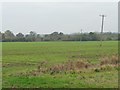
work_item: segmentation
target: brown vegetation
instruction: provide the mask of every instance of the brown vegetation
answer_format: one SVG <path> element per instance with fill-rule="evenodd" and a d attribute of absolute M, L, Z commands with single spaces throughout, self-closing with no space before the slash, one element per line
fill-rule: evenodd
<path fill-rule="evenodd" d="M 114 65 L 118 65 L 118 55 L 113 55 L 110 57 L 103 57 L 101 60 L 100 66 L 101 64 L 101 66 L 104 65 L 108 64 L 112 65 L 110 64 Z"/>
<path fill-rule="evenodd" d="M 23 73 L 21 74 L 24 75 L 28 75 L 26 76 L 30 75 L 34 75 L 33 76 L 39 75 L 43 73 L 48 73 L 52 74 L 64 72 L 65 73 L 69 72 L 72 73 L 70 72 L 78 73 L 78 72 L 80 73 L 84 71 L 86 69 L 88 72 L 89 70 L 87 69 L 91 69 L 90 68 L 94 70 L 96 72 L 104 71 L 106 70 L 110 70 L 114 67 L 117 67 L 118 65 L 118 56 L 116 55 L 112 55 L 111 57 L 107 57 L 101 58 L 101 60 L 100 64 L 91 64 L 89 63 L 85 60 L 80 60 L 74 61 L 70 60 L 64 63 L 58 64 L 48 67 L 46 67 L 47 63 L 46 61 L 40 62 L 38 65 L 36 70 L 32 70 L 32 71 L 25 73 L 27 74 Z"/>
<path fill-rule="evenodd" d="M 51 67 L 50 68 L 49 70 L 53 73 L 56 73 L 64 71 L 69 71 L 73 70 L 76 71 L 80 70 L 84 68 L 86 69 L 90 67 L 91 65 L 88 63 L 80 60 L 78 61 L 72 61 L 71 60 L 67 61 L 67 62 L 63 64 L 59 64 Z"/>

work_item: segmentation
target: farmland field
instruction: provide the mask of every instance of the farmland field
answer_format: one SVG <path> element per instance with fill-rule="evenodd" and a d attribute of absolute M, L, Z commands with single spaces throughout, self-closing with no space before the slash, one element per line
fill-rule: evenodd
<path fill-rule="evenodd" d="M 2 87 L 5 88 L 22 88 L 20 87 L 27 88 L 77 88 L 117 88 L 118 86 L 118 68 L 116 64 L 113 60 L 117 58 L 118 54 L 118 42 L 116 41 L 104 41 L 102 46 L 100 48 L 100 42 L 96 41 L 85 41 L 81 42 L 3 42 L 2 45 L 2 54 L 3 52 L 2 59 L 3 79 L 2 83 Z M 85 65 L 85 67 L 76 66 L 77 62 L 81 65 Z"/>

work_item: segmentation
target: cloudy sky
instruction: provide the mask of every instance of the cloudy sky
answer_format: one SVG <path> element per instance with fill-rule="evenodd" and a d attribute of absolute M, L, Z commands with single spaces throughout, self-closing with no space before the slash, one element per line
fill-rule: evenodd
<path fill-rule="evenodd" d="M 100 32 L 101 20 L 100 14 L 104 14 L 108 17 L 105 18 L 104 29 L 105 32 L 117 32 L 118 30 L 118 9 L 117 2 L 9 2 L 5 2 L 3 3 L 2 4 L 2 32 L 9 30 L 13 31 L 15 33 L 21 32 L 25 34 L 28 33 L 30 32 L 28 31 L 34 31 L 41 34 L 46 34 L 51 33 L 55 31 L 66 33 L 71 33 L 80 32 L 82 28 L 83 32 L 89 32 L 91 31 Z"/>

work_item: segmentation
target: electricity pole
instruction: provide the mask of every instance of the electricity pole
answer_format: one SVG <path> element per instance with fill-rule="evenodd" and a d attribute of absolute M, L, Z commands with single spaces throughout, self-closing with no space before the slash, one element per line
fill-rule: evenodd
<path fill-rule="evenodd" d="M 82 41 L 82 28 L 81 30 L 81 34 L 80 41 Z"/>
<path fill-rule="evenodd" d="M 102 18 L 101 31 L 101 42 L 100 46 L 102 46 L 103 34 L 104 22 L 104 18 L 107 16 L 104 15 L 100 15 Z"/>

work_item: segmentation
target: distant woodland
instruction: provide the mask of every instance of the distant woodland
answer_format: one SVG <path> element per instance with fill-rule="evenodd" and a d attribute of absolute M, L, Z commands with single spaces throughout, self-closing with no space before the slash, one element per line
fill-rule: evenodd
<path fill-rule="evenodd" d="M 97 32 L 81 33 L 65 34 L 62 32 L 54 32 L 50 34 L 43 34 L 45 35 L 41 34 L 37 34 L 36 32 L 32 31 L 28 32 L 30 33 L 25 35 L 23 33 L 19 33 L 15 35 L 12 31 L 8 30 L 7 29 L 4 33 L 0 32 L 0 41 L 5 42 L 32 42 L 47 41 L 100 41 L 102 39 L 104 41 L 116 40 L 120 40 L 120 37 L 118 37 L 118 33 L 106 32 L 105 32 L 102 34 Z"/>

